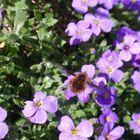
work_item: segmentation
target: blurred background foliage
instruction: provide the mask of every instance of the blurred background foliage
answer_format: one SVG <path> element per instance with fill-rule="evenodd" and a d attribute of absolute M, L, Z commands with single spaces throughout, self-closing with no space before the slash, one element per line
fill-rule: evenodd
<path fill-rule="evenodd" d="M 76 22 L 84 17 L 76 12 L 71 7 L 72 0 L 0 0 L 0 4 L 3 10 L 3 18 L 0 22 L 1 23 L 0 38 L 0 106 L 4 107 L 8 112 L 8 116 L 6 122 L 8 123 L 10 130 L 6 140 L 49 140 L 57 140 L 59 133 L 57 129 L 58 121 L 62 115 L 67 114 L 71 116 L 76 124 L 82 119 L 86 118 L 90 119 L 98 117 L 102 110 L 94 103 L 94 94 L 88 103 L 83 106 L 74 98 L 69 101 L 66 101 L 63 90 L 63 83 L 67 76 L 67 75 L 79 70 L 82 65 L 86 63 L 91 63 L 95 65 L 96 62 L 102 54 L 107 48 L 113 49 L 113 42 L 116 37 L 116 30 L 122 26 L 127 26 L 137 31 L 140 30 L 140 22 L 138 22 L 136 13 L 127 10 L 120 4 L 118 5 L 110 11 L 112 17 L 114 21 L 113 32 L 106 34 L 102 34 L 96 38 L 91 38 L 89 42 L 81 44 L 77 46 L 69 46 L 69 39 L 64 32 L 68 23 L 72 21 Z M 136 112 L 140 112 L 140 95 L 134 90 L 130 80 L 130 75 L 134 69 L 132 68 L 131 64 L 127 64 L 123 70 L 126 76 L 123 81 L 116 85 L 118 97 L 114 109 L 119 116 L 119 124 L 126 127 L 126 132 L 123 138 L 125 140 L 133 140 L 131 139 L 139 140 L 140 136 L 136 135 L 133 135 L 133 132 L 129 130 L 128 121 L 129 123 L 131 113 Z M 50 95 L 54 95 L 58 97 L 59 101 L 59 111 L 55 114 L 49 115 L 47 124 L 42 125 L 34 125 L 29 123 L 23 116 L 21 111 L 26 100 L 30 100 L 33 98 L 34 92 L 39 90 L 43 91 Z M 94 13 L 95 8 L 89 10 Z M 114 85 L 113 81 L 110 85 Z"/>

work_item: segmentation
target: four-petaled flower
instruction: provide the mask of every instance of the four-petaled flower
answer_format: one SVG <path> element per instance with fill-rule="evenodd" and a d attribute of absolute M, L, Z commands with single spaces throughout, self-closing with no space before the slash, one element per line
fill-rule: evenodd
<path fill-rule="evenodd" d="M 58 130 L 61 132 L 59 136 L 59 140 L 88 140 L 88 138 L 92 136 L 93 132 L 93 128 L 92 123 L 88 120 L 83 120 L 79 123 L 77 127 L 75 127 L 73 122 L 71 118 L 68 116 L 63 116 L 61 119 L 60 124 L 58 126 Z"/>
<path fill-rule="evenodd" d="M 33 101 L 28 101 L 24 102 L 27 104 L 24 106 L 24 110 L 22 111 L 25 117 L 29 119 L 32 123 L 44 124 L 47 120 L 47 112 L 51 113 L 55 113 L 57 111 L 58 107 L 58 102 L 56 97 L 54 96 L 46 96 L 46 94 L 42 92 L 37 92 L 34 94 L 34 98 Z"/>

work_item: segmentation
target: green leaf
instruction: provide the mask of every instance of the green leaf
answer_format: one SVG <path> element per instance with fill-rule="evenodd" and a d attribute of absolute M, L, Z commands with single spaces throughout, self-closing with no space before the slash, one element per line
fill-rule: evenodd
<path fill-rule="evenodd" d="M 27 11 L 18 9 L 17 11 L 16 9 L 16 14 L 14 22 L 14 32 L 17 34 L 19 34 L 20 29 L 22 28 L 25 23 L 25 22 L 27 19 L 28 18 Z"/>

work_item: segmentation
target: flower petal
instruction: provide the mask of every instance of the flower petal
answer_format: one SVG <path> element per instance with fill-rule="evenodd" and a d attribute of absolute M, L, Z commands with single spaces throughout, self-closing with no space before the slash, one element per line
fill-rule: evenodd
<path fill-rule="evenodd" d="M 94 65 L 90 64 L 88 65 L 83 65 L 81 69 L 82 72 L 86 72 L 88 77 L 89 78 L 93 78 L 93 77 L 95 73 L 95 69 Z"/>
<path fill-rule="evenodd" d="M 87 120 L 82 120 L 84 121 L 81 121 L 77 127 L 76 127 L 78 131 L 78 135 L 82 136 L 83 137 L 91 137 L 93 133 L 93 127 L 91 122 Z"/>
<path fill-rule="evenodd" d="M 76 32 L 78 29 L 77 30 L 77 25 L 75 23 L 71 22 L 72 23 L 69 23 L 65 31 L 66 34 L 70 36 L 74 36 Z"/>
<path fill-rule="evenodd" d="M 66 116 L 61 117 L 60 123 L 58 127 L 58 130 L 62 132 L 65 132 L 70 134 L 72 129 L 74 129 L 75 128 L 72 120 L 70 117 L 65 115 Z"/>
<path fill-rule="evenodd" d="M 9 130 L 9 129 L 6 123 L 2 122 L 0 122 L 0 139 L 4 139 Z"/>
<path fill-rule="evenodd" d="M 31 117 L 29 119 L 32 123 L 43 124 L 47 121 L 47 114 L 45 110 L 40 108 L 38 109 L 37 109 L 36 113 Z"/>
<path fill-rule="evenodd" d="M 135 43 L 131 46 L 133 47 L 130 47 L 130 52 L 133 54 L 139 54 L 140 52 L 140 43 Z"/>
<path fill-rule="evenodd" d="M 121 59 L 127 62 L 128 61 L 130 61 L 132 57 L 132 54 L 130 52 L 122 50 L 119 55 L 120 59 Z"/>
<path fill-rule="evenodd" d="M 1 107 L 0 108 L 0 122 L 4 121 L 6 119 L 7 115 L 7 111 Z"/>
<path fill-rule="evenodd" d="M 43 107 L 47 112 L 52 113 L 56 112 L 58 108 L 58 101 L 56 97 L 54 96 L 47 96 L 43 101 Z"/>
<path fill-rule="evenodd" d="M 24 106 L 24 110 L 22 110 L 22 114 L 23 113 L 25 117 L 30 117 L 36 112 L 37 108 L 35 105 L 36 104 L 32 101 L 26 101 L 25 103 L 27 104 Z"/>
<path fill-rule="evenodd" d="M 110 137 L 111 140 L 116 140 L 120 138 L 121 138 L 124 133 L 124 131 L 125 131 L 123 127 L 119 126 L 118 126 L 115 128 L 109 133 Z"/>

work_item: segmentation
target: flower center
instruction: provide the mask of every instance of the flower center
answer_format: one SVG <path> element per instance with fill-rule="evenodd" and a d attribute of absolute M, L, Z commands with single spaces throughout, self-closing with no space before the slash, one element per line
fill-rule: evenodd
<path fill-rule="evenodd" d="M 107 70 L 108 73 L 112 73 L 113 72 L 113 68 L 111 67 L 110 66 Z"/>
<path fill-rule="evenodd" d="M 84 5 L 88 4 L 88 0 L 82 0 L 82 2 Z"/>
<path fill-rule="evenodd" d="M 75 128 L 71 130 L 71 134 L 74 136 L 77 136 L 77 132 L 78 132 L 76 128 Z"/>
<path fill-rule="evenodd" d="M 87 76 L 86 73 L 81 73 L 77 75 L 70 81 L 70 82 L 69 86 L 72 92 L 73 91 L 75 93 L 79 93 L 83 91 L 86 87 L 87 80 Z"/>
<path fill-rule="evenodd" d="M 136 120 L 136 124 L 139 125 L 140 125 L 140 120 Z"/>
<path fill-rule="evenodd" d="M 34 104 L 38 107 L 40 107 L 44 104 L 43 103 L 42 101 L 38 101 Z"/>
<path fill-rule="evenodd" d="M 106 99 L 110 98 L 109 97 L 108 93 L 104 93 L 103 97 Z"/>
<path fill-rule="evenodd" d="M 101 20 L 97 19 L 96 19 L 95 23 L 98 25 L 101 24 Z"/>
<path fill-rule="evenodd" d="M 126 51 L 129 50 L 129 46 L 127 44 L 124 48 Z"/>
<path fill-rule="evenodd" d="M 137 0 L 131 0 L 131 1 L 133 5 L 136 1 Z"/>
<path fill-rule="evenodd" d="M 108 133 L 106 136 L 107 140 L 110 140 L 110 135 Z"/>
<path fill-rule="evenodd" d="M 113 59 L 112 55 L 111 54 L 108 58 L 109 61 L 112 61 Z"/>
<path fill-rule="evenodd" d="M 111 119 L 110 116 L 108 116 L 105 118 L 107 122 L 110 122 Z"/>
<path fill-rule="evenodd" d="M 83 33 L 79 30 L 77 32 L 78 37 L 79 36 Z"/>

